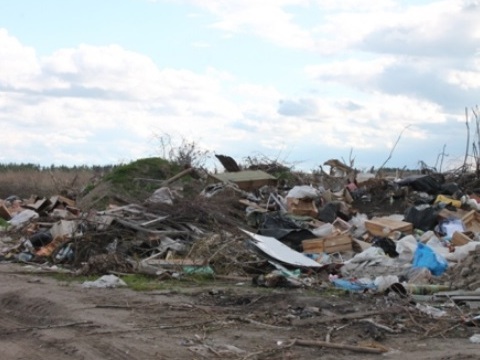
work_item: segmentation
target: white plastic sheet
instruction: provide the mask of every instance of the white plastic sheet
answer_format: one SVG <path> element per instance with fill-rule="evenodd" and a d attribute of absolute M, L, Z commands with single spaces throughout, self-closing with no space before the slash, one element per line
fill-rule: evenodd
<path fill-rule="evenodd" d="M 118 287 L 127 286 L 127 284 L 121 279 L 114 275 L 105 275 L 94 281 L 85 281 L 82 285 L 83 288 L 114 288 Z"/>
<path fill-rule="evenodd" d="M 303 267 L 318 267 L 323 266 L 312 259 L 311 259 L 303 254 L 296 251 L 285 245 L 273 237 L 269 237 L 256 234 L 250 232 L 245 230 L 241 230 L 244 232 L 252 239 L 252 243 L 259 249 L 270 257 L 279 261 L 286 264 Z"/>

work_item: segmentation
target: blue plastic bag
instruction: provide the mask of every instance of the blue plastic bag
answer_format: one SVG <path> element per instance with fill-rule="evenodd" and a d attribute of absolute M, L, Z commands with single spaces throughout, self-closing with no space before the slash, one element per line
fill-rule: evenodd
<path fill-rule="evenodd" d="M 332 282 L 336 287 L 351 291 L 363 291 L 371 289 L 372 290 L 376 290 L 376 285 L 372 282 L 368 283 L 356 280 L 336 279 L 332 280 Z"/>
<path fill-rule="evenodd" d="M 425 268 L 429 269 L 433 276 L 439 276 L 443 274 L 446 270 L 448 266 L 447 260 L 440 255 L 436 253 L 433 249 L 426 245 L 419 242 L 414 256 L 413 263 L 413 268 Z"/>

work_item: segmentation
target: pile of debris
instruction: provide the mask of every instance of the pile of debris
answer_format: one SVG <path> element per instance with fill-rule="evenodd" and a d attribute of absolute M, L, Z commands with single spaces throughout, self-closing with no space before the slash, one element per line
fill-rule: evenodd
<path fill-rule="evenodd" d="M 3 260 L 65 267 L 82 274 L 100 274 L 137 272 L 165 277 L 195 274 L 253 278 L 255 284 L 265 286 L 314 286 L 319 284 L 339 287 L 351 291 L 385 292 L 391 288 L 407 292 L 416 285 L 440 284 L 461 285 L 469 289 L 478 286 L 478 281 L 470 278 L 475 271 L 469 271 L 476 261 L 476 249 L 480 242 L 480 198 L 470 189 L 463 189 L 443 174 L 416 175 L 404 178 L 376 178 L 362 174 L 334 159 L 323 164 L 332 168 L 329 173 L 322 171 L 311 178 L 312 184 L 280 184 L 274 172 L 278 166 L 242 170 L 230 156 L 216 156 L 228 171 L 221 173 L 209 173 L 200 181 L 203 185 L 199 192 L 187 197 L 178 182 L 194 173 L 193 169 L 184 169 L 168 180 L 155 180 L 160 186 L 138 203 L 110 203 L 103 209 L 82 210 L 74 199 L 58 196 L 47 198 L 34 197 L 24 200 L 12 196 L 0 202 L 0 218 L 5 219 L 0 233 L 1 255 Z M 360 211 L 379 208 L 403 211 L 380 216 Z M 463 265 L 460 281 L 440 277 Z"/>

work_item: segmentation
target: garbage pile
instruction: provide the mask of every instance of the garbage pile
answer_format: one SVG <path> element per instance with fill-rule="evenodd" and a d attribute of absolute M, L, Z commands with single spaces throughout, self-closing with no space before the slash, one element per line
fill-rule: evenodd
<path fill-rule="evenodd" d="M 295 178 L 298 183 L 289 184 L 268 172 L 268 166 L 242 170 L 230 156 L 216 156 L 228 171 L 208 174 L 202 181 L 202 190 L 188 197 L 176 183 L 193 172 L 188 169 L 165 181 L 144 200 L 133 203 L 110 203 L 103 209 L 82 210 L 75 200 L 63 196 L 20 198 L 12 196 L 0 201 L 0 255 L 3 260 L 50 266 L 60 266 L 79 274 L 143 273 L 163 277 L 197 274 L 213 276 L 250 277 L 258 286 L 333 286 L 350 291 L 381 293 L 393 290 L 399 293 L 405 293 L 436 288 L 452 290 L 458 286 L 470 290 L 480 289 L 476 268 L 480 238 L 480 197 L 471 189 L 463 188 L 443 174 L 416 175 L 403 178 L 376 178 L 368 174 L 363 174 L 335 159 L 324 163 L 332 168 L 329 173 L 322 171 L 307 179 Z M 386 215 L 361 212 L 367 209 L 402 210 Z"/>

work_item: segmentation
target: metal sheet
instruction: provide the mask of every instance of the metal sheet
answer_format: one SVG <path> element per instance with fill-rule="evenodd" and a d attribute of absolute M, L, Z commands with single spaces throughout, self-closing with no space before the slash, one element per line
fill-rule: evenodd
<path fill-rule="evenodd" d="M 250 232 L 242 229 L 252 240 L 252 242 L 256 247 L 269 256 L 283 263 L 295 266 L 304 267 L 321 267 L 322 265 L 311 259 L 303 254 L 296 251 L 285 245 L 273 237 L 269 237 L 256 234 Z"/>

